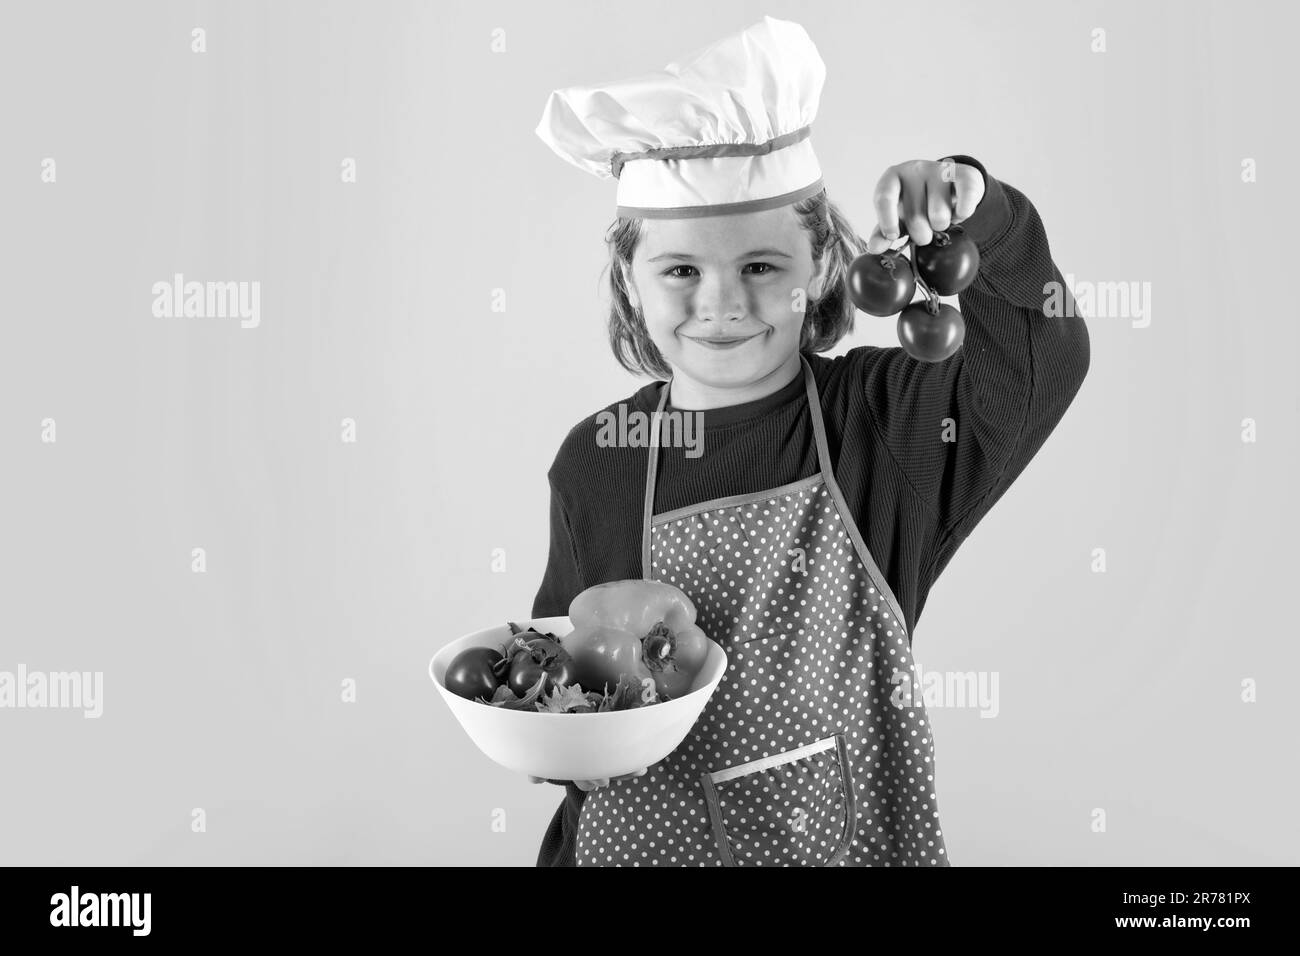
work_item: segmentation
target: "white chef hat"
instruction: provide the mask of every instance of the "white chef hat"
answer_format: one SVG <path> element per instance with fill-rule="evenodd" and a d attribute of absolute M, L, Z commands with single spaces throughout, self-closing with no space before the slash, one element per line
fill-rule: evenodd
<path fill-rule="evenodd" d="M 602 179 L 617 178 L 617 215 L 646 218 L 682 218 L 739 213 L 779 207 L 813 196 L 823 188 L 821 171 L 809 136 L 825 79 L 825 65 L 802 25 L 766 16 L 761 21 L 655 71 L 622 80 L 552 91 L 535 133 L 563 159 Z"/>

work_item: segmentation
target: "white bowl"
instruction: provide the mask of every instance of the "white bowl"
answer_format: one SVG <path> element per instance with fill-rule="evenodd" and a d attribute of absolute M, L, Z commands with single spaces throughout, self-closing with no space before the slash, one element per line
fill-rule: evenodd
<path fill-rule="evenodd" d="M 445 688 L 445 675 L 450 662 L 466 647 L 485 646 L 501 649 L 512 633 L 505 624 L 459 637 L 438 651 L 430 661 L 429 671 L 436 688 L 468 735 L 485 755 L 510 770 L 551 780 L 589 780 L 614 777 L 656 764 L 670 754 L 688 734 L 726 671 L 727 657 L 722 648 L 711 641 L 706 659 L 689 692 L 679 698 L 629 710 L 581 714 L 564 714 L 509 710 L 462 698 Z M 518 622 L 520 626 L 563 637 L 573 630 L 569 617 L 554 617 Z"/>

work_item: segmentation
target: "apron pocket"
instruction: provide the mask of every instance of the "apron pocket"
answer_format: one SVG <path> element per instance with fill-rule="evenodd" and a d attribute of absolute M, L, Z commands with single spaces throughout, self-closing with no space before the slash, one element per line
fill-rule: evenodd
<path fill-rule="evenodd" d="M 838 733 L 813 743 L 715 772 L 700 774 L 716 845 L 724 865 L 794 865 L 819 866 L 837 865 L 847 852 L 857 827 L 855 792 L 844 733 Z"/>

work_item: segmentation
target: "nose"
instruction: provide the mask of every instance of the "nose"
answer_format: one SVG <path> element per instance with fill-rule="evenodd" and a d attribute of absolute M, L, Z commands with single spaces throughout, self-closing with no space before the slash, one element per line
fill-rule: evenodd
<path fill-rule="evenodd" d="M 742 321 L 746 315 L 744 288 L 738 277 L 729 277 L 715 271 L 697 285 L 696 311 L 699 319 L 704 322 L 717 322 L 721 324 Z"/>

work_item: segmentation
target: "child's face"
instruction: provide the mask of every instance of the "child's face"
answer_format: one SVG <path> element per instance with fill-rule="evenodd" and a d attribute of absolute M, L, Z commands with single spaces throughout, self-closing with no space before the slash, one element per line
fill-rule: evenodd
<path fill-rule="evenodd" d="M 634 255 L 628 291 L 634 305 L 642 309 L 650 337 L 674 372 L 713 389 L 743 389 L 776 372 L 797 354 L 806 303 L 820 295 L 821 270 L 814 268 L 810 236 L 801 226 L 791 205 L 732 216 L 646 221 L 645 233 Z"/>

